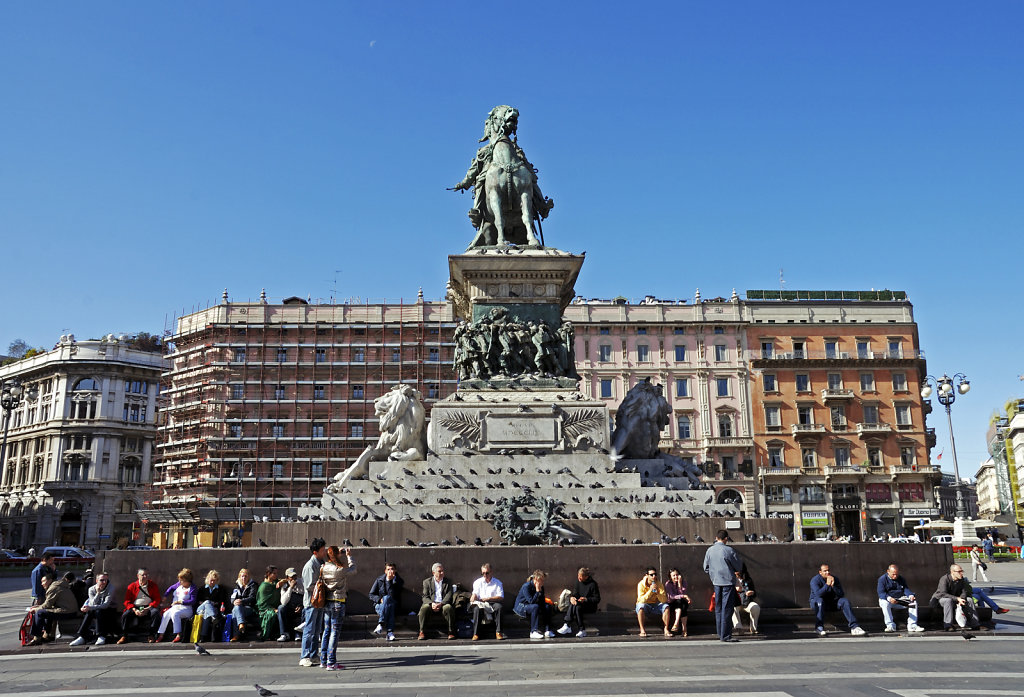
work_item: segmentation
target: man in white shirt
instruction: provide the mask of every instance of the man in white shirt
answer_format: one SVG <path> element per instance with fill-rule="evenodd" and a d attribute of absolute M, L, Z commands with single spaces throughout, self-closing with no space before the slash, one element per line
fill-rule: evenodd
<path fill-rule="evenodd" d="M 474 582 L 470 602 L 473 608 L 473 615 L 474 623 L 472 641 L 479 641 L 479 626 L 482 612 L 488 619 L 495 621 L 496 640 L 504 640 L 501 630 L 501 617 L 504 595 L 502 582 L 492 576 L 490 564 L 485 563 L 481 567 L 482 576 Z"/>

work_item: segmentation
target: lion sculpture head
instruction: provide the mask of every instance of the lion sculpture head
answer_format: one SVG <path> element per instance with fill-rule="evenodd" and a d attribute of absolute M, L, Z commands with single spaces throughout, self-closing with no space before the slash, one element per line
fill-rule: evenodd
<path fill-rule="evenodd" d="M 374 401 L 375 413 L 379 418 L 380 436 L 377 445 L 377 450 L 387 452 L 389 460 L 424 460 L 425 413 L 420 392 L 410 385 L 399 384 Z"/>
<path fill-rule="evenodd" d="M 645 378 L 630 389 L 618 409 L 615 416 L 616 426 L 612 439 L 614 452 L 618 456 L 630 459 L 654 459 L 658 453 L 658 445 L 661 431 L 669 422 L 671 408 L 663 395 L 661 386 L 652 384 L 649 378 Z"/>

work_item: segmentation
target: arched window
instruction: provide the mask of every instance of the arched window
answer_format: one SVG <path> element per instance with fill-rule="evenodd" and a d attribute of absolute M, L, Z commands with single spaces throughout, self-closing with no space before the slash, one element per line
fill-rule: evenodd
<path fill-rule="evenodd" d="M 100 387 L 99 382 L 93 378 L 87 377 L 79 380 L 75 383 L 72 392 L 85 391 L 99 391 Z"/>

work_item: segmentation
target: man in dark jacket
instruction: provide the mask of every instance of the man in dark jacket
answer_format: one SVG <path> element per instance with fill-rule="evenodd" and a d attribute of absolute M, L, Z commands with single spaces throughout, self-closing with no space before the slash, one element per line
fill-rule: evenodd
<path fill-rule="evenodd" d="M 425 629 L 428 617 L 442 615 L 448 627 L 448 640 L 456 639 L 454 621 L 453 598 L 453 590 L 451 582 L 444 575 L 444 569 L 442 564 L 436 562 L 432 567 L 432 575 L 422 582 L 422 604 L 418 612 L 419 626 L 418 640 L 426 640 Z"/>
<path fill-rule="evenodd" d="M 587 635 L 584 624 L 584 615 L 595 612 L 601 600 L 600 592 L 597 582 L 593 579 L 589 568 L 581 567 L 578 571 L 577 580 L 568 599 L 569 604 L 565 612 L 563 627 L 557 630 L 557 634 L 566 635 L 571 633 L 574 621 L 578 626 L 577 637 L 586 637 Z"/>
<path fill-rule="evenodd" d="M 375 580 L 368 595 L 374 606 L 379 622 L 373 633 L 380 635 L 386 631 L 388 641 L 394 641 L 394 621 L 396 613 L 400 611 L 400 598 L 404 583 L 403 579 L 397 574 L 397 566 L 392 562 L 386 562 L 384 573 Z"/>
<path fill-rule="evenodd" d="M 955 631 L 954 620 L 962 627 L 969 624 L 972 630 L 989 629 L 980 625 L 975 606 L 971 586 L 965 577 L 962 567 L 958 564 L 952 564 L 950 568 L 950 572 L 939 579 L 938 586 L 932 597 L 932 603 L 937 602 L 943 608 L 943 626 L 946 631 Z M 956 617 L 958 607 L 963 613 L 964 617 L 962 621 Z"/>
<path fill-rule="evenodd" d="M 838 578 L 832 575 L 828 564 L 820 564 L 819 573 L 812 578 L 810 584 L 810 607 L 816 611 L 816 632 L 823 637 L 828 635 L 824 627 L 824 616 L 825 612 L 838 610 L 842 611 L 853 636 L 864 636 L 868 633 L 860 627 Z"/>
<path fill-rule="evenodd" d="M 908 621 L 907 626 L 908 632 L 919 633 L 925 630 L 918 625 L 918 604 L 914 593 L 900 574 L 897 565 L 891 564 L 885 573 L 878 580 L 876 589 L 885 624 L 885 632 L 891 633 L 896 631 L 896 625 L 893 616 L 893 610 L 905 608 L 908 610 Z"/>

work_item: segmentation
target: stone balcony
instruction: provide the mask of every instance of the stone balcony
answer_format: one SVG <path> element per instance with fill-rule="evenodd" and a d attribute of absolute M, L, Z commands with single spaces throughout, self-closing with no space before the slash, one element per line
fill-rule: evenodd
<path fill-rule="evenodd" d="M 861 423 L 857 424 L 857 434 L 862 437 L 876 435 L 884 435 L 892 432 L 892 428 L 890 424 L 886 423 L 878 422 L 876 423 Z"/>
<path fill-rule="evenodd" d="M 840 388 L 826 388 L 821 391 L 823 401 L 850 400 L 854 399 L 854 392 L 852 389 Z"/>
<path fill-rule="evenodd" d="M 753 442 L 752 438 L 742 437 L 711 437 L 706 440 L 707 447 L 718 448 L 748 448 L 753 446 Z"/>
<path fill-rule="evenodd" d="M 793 436 L 810 435 L 817 435 L 826 433 L 824 424 L 810 423 L 812 424 L 793 424 L 791 428 Z"/>

